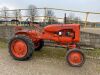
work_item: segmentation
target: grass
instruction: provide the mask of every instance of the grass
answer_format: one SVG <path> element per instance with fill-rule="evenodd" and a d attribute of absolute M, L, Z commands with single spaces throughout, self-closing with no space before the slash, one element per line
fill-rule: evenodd
<path fill-rule="evenodd" d="M 61 48 L 49 47 L 44 47 L 41 51 L 37 51 L 33 54 L 37 57 L 45 57 L 54 58 L 61 59 L 65 59 L 66 55 L 66 49 Z M 100 49 L 95 49 L 93 50 L 83 50 L 83 52 L 87 58 L 87 56 L 98 58 L 100 58 Z"/>
<path fill-rule="evenodd" d="M 0 39 L 0 48 L 7 48 L 7 44 L 8 44 L 6 40 L 4 39 Z"/>
<path fill-rule="evenodd" d="M 98 58 L 99 56 L 100 58 L 100 49 L 94 49 L 92 50 L 85 50 L 83 51 L 85 54 L 86 55 Z"/>
<path fill-rule="evenodd" d="M 33 54 L 37 57 L 41 57 L 54 58 L 61 59 L 65 59 L 66 54 L 66 50 L 62 48 L 49 47 L 43 47 L 41 51 L 37 51 Z"/>
<path fill-rule="evenodd" d="M 48 47 L 43 47 L 42 50 L 38 51 L 35 51 L 34 54 L 35 57 L 41 57 L 54 58 L 61 59 L 65 59 L 66 53 L 66 49 L 62 48 Z M 83 51 L 86 56 L 87 56 L 98 57 L 96 58 L 100 57 L 100 49 L 86 50 L 84 49 Z M 0 39 L 0 48 L 7 48 L 8 42 L 6 40 L 2 39 Z"/>

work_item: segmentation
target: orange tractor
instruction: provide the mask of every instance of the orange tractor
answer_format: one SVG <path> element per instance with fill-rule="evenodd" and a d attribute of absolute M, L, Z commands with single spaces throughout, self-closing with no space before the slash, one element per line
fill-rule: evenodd
<path fill-rule="evenodd" d="M 66 59 L 69 65 L 74 66 L 81 66 L 83 65 L 85 61 L 85 57 L 82 51 L 81 50 L 79 45 L 77 44 L 80 40 L 80 25 L 78 24 L 53 24 L 46 26 L 43 28 L 39 27 L 39 25 L 34 25 L 34 27 L 37 27 L 33 30 L 25 30 L 20 28 L 18 29 L 21 29 L 16 32 L 14 37 L 10 40 L 9 45 L 9 52 L 12 57 L 17 60 L 24 61 L 22 60 L 27 60 L 32 57 L 33 51 L 37 51 L 41 50 L 41 49 L 44 45 L 44 40 L 48 40 L 53 41 L 57 44 L 55 45 L 58 46 L 66 48 L 67 52 L 66 55 Z"/>

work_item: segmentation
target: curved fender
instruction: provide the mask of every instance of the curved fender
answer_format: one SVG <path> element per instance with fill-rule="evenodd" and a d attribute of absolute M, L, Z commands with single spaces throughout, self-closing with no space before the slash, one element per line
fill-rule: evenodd
<path fill-rule="evenodd" d="M 14 34 L 17 35 L 23 35 L 27 36 L 31 39 L 33 40 L 31 41 L 36 41 L 41 40 L 37 37 L 37 33 L 33 31 L 25 30 L 23 31 L 19 31 Z"/>

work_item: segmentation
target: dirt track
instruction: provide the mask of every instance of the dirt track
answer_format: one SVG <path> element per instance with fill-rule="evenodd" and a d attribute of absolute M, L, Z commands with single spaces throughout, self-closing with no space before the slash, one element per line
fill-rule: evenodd
<path fill-rule="evenodd" d="M 7 49 L 0 49 L 0 75 L 100 75 L 100 59 L 99 61 L 97 60 L 93 60 L 87 59 L 85 63 L 82 67 L 71 67 L 67 64 L 66 64 L 65 60 L 61 60 L 53 58 L 48 58 L 36 57 L 32 56 L 34 57 L 30 60 L 28 61 L 19 61 L 13 60 L 11 56 L 9 54 Z"/>

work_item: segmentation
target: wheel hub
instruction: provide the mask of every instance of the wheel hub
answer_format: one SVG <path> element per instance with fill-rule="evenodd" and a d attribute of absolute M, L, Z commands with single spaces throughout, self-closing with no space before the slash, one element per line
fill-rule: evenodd
<path fill-rule="evenodd" d="M 69 56 L 69 62 L 72 64 L 77 65 L 81 63 L 82 61 L 82 55 L 80 53 L 76 52 L 72 52 Z"/>
<path fill-rule="evenodd" d="M 21 40 L 14 40 L 11 45 L 11 48 L 12 52 L 15 56 L 20 58 L 25 56 L 27 52 L 27 46 L 25 42 Z"/>

